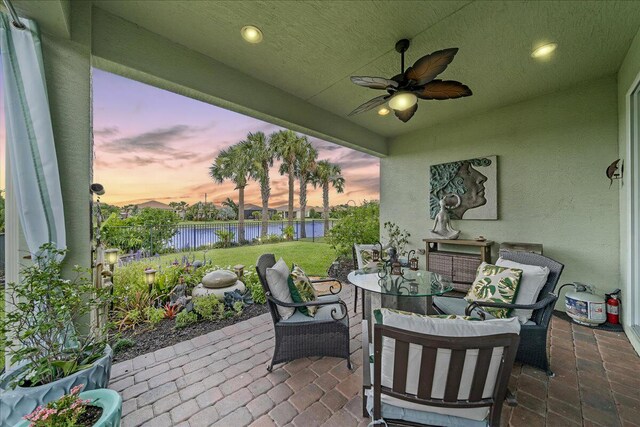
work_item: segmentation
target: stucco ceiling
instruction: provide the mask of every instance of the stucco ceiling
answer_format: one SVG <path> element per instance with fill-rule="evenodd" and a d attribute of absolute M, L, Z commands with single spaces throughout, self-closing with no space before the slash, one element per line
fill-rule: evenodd
<path fill-rule="evenodd" d="M 410 38 L 413 42 L 408 54 L 408 63 L 431 51 L 451 47 L 461 48 L 455 60 L 441 76 L 446 79 L 458 80 L 470 86 L 474 93 L 473 97 L 447 101 L 420 101 L 419 110 L 410 122 L 404 124 L 392 116 L 380 117 L 373 111 L 348 119 L 383 136 L 394 136 L 437 123 L 513 103 L 616 72 L 640 26 L 640 2 L 613 1 L 589 2 L 554 1 L 532 2 L 406 1 L 402 2 L 306 1 L 215 1 L 139 1 L 99 0 L 95 5 L 153 32 L 299 97 L 315 105 L 345 117 L 357 105 L 377 95 L 377 91 L 357 87 L 348 80 L 351 75 L 391 76 L 399 72 L 399 55 L 392 49 L 399 38 Z M 550 61 L 535 61 L 529 56 L 533 47 L 550 40 L 560 45 Z M 239 29 L 246 24 L 257 25 L 265 33 L 262 44 L 252 45 L 241 40 Z"/>

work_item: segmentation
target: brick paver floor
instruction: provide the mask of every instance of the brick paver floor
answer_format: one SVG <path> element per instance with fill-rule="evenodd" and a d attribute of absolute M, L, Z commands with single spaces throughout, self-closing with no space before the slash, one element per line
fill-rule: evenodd
<path fill-rule="evenodd" d="M 269 373 L 266 368 L 272 354 L 273 336 L 271 320 L 268 314 L 257 317 L 113 366 L 111 387 L 121 393 L 123 400 L 123 426 L 225 426 L 229 427 L 252 426 L 366 426 L 370 420 L 362 418 L 362 363 L 360 311 L 354 316 L 352 291 L 347 284 L 341 294 L 350 308 L 351 348 L 354 372 L 347 371 L 345 360 L 333 358 L 308 358 L 277 366 Z M 502 419 L 503 425 L 522 426 L 640 426 L 640 361 L 624 334 L 598 331 L 569 323 L 554 317 L 551 330 L 551 364 L 556 376 L 550 379 L 542 372 L 519 364 L 515 367 L 510 387 L 516 393 L 518 407 L 505 407 Z"/>

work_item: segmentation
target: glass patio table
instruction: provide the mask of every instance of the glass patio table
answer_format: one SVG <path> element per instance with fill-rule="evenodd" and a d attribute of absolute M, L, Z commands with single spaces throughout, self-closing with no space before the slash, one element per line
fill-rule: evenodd
<path fill-rule="evenodd" d="M 437 314 L 433 308 L 432 299 L 433 295 L 441 295 L 453 289 L 451 280 L 439 274 L 423 270 L 411 270 L 403 267 L 403 275 L 395 275 L 374 269 L 355 270 L 348 274 L 348 281 L 365 292 L 365 307 L 363 307 L 363 314 L 366 319 L 371 319 L 371 310 L 379 307 L 392 308 L 422 314 Z"/>

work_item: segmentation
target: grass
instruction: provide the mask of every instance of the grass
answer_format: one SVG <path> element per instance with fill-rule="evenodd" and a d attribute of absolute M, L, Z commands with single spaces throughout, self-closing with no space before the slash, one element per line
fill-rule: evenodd
<path fill-rule="evenodd" d="M 273 253 L 278 260 L 281 256 L 289 266 L 296 262 L 308 275 L 317 276 L 326 276 L 328 269 L 336 257 L 334 250 L 326 243 L 319 242 L 316 238 L 316 242 L 306 241 L 298 241 L 236 247 L 221 249 L 213 249 L 206 251 L 207 260 L 213 260 L 213 264 L 222 266 L 242 264 L 247 268 L 254 266 L 259 256 L 265 253 Z M 162 265 L 170 262 L 177 258 L 179 259 L 184 255 L 195 255 L 196 259 L 203 259 L 203 251 L 183 252 L 164 255 L 160 257 Z"/>

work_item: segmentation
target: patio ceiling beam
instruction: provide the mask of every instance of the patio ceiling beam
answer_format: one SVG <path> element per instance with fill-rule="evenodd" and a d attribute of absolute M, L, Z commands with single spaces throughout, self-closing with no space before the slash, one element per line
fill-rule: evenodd
<path fill-rule="evenodd" d="M 42 32 L 61 38 L 69 39 L 71 35 L 71 4 L 70 0 L 12 0 L 13 5 L 17 11 L 19 16 L 29 18 L 35 20 L 38 24 Z M 5 6 L 0 6 L 0 10 L 6 12 Z"/>
<path fill-rule="evenodd" d="M 92 22 L 92 52 L 94 65 L 107 71 L 115 73 L 262 120 L 380 157 L 387 156 L 387 142 L 385 137 L 364 128 L 328 111 L 313 105 L 291 94 L 258 80 L 213 59 L 136 25 L 122 18 L 109 13 L 94 6 Z"/>

